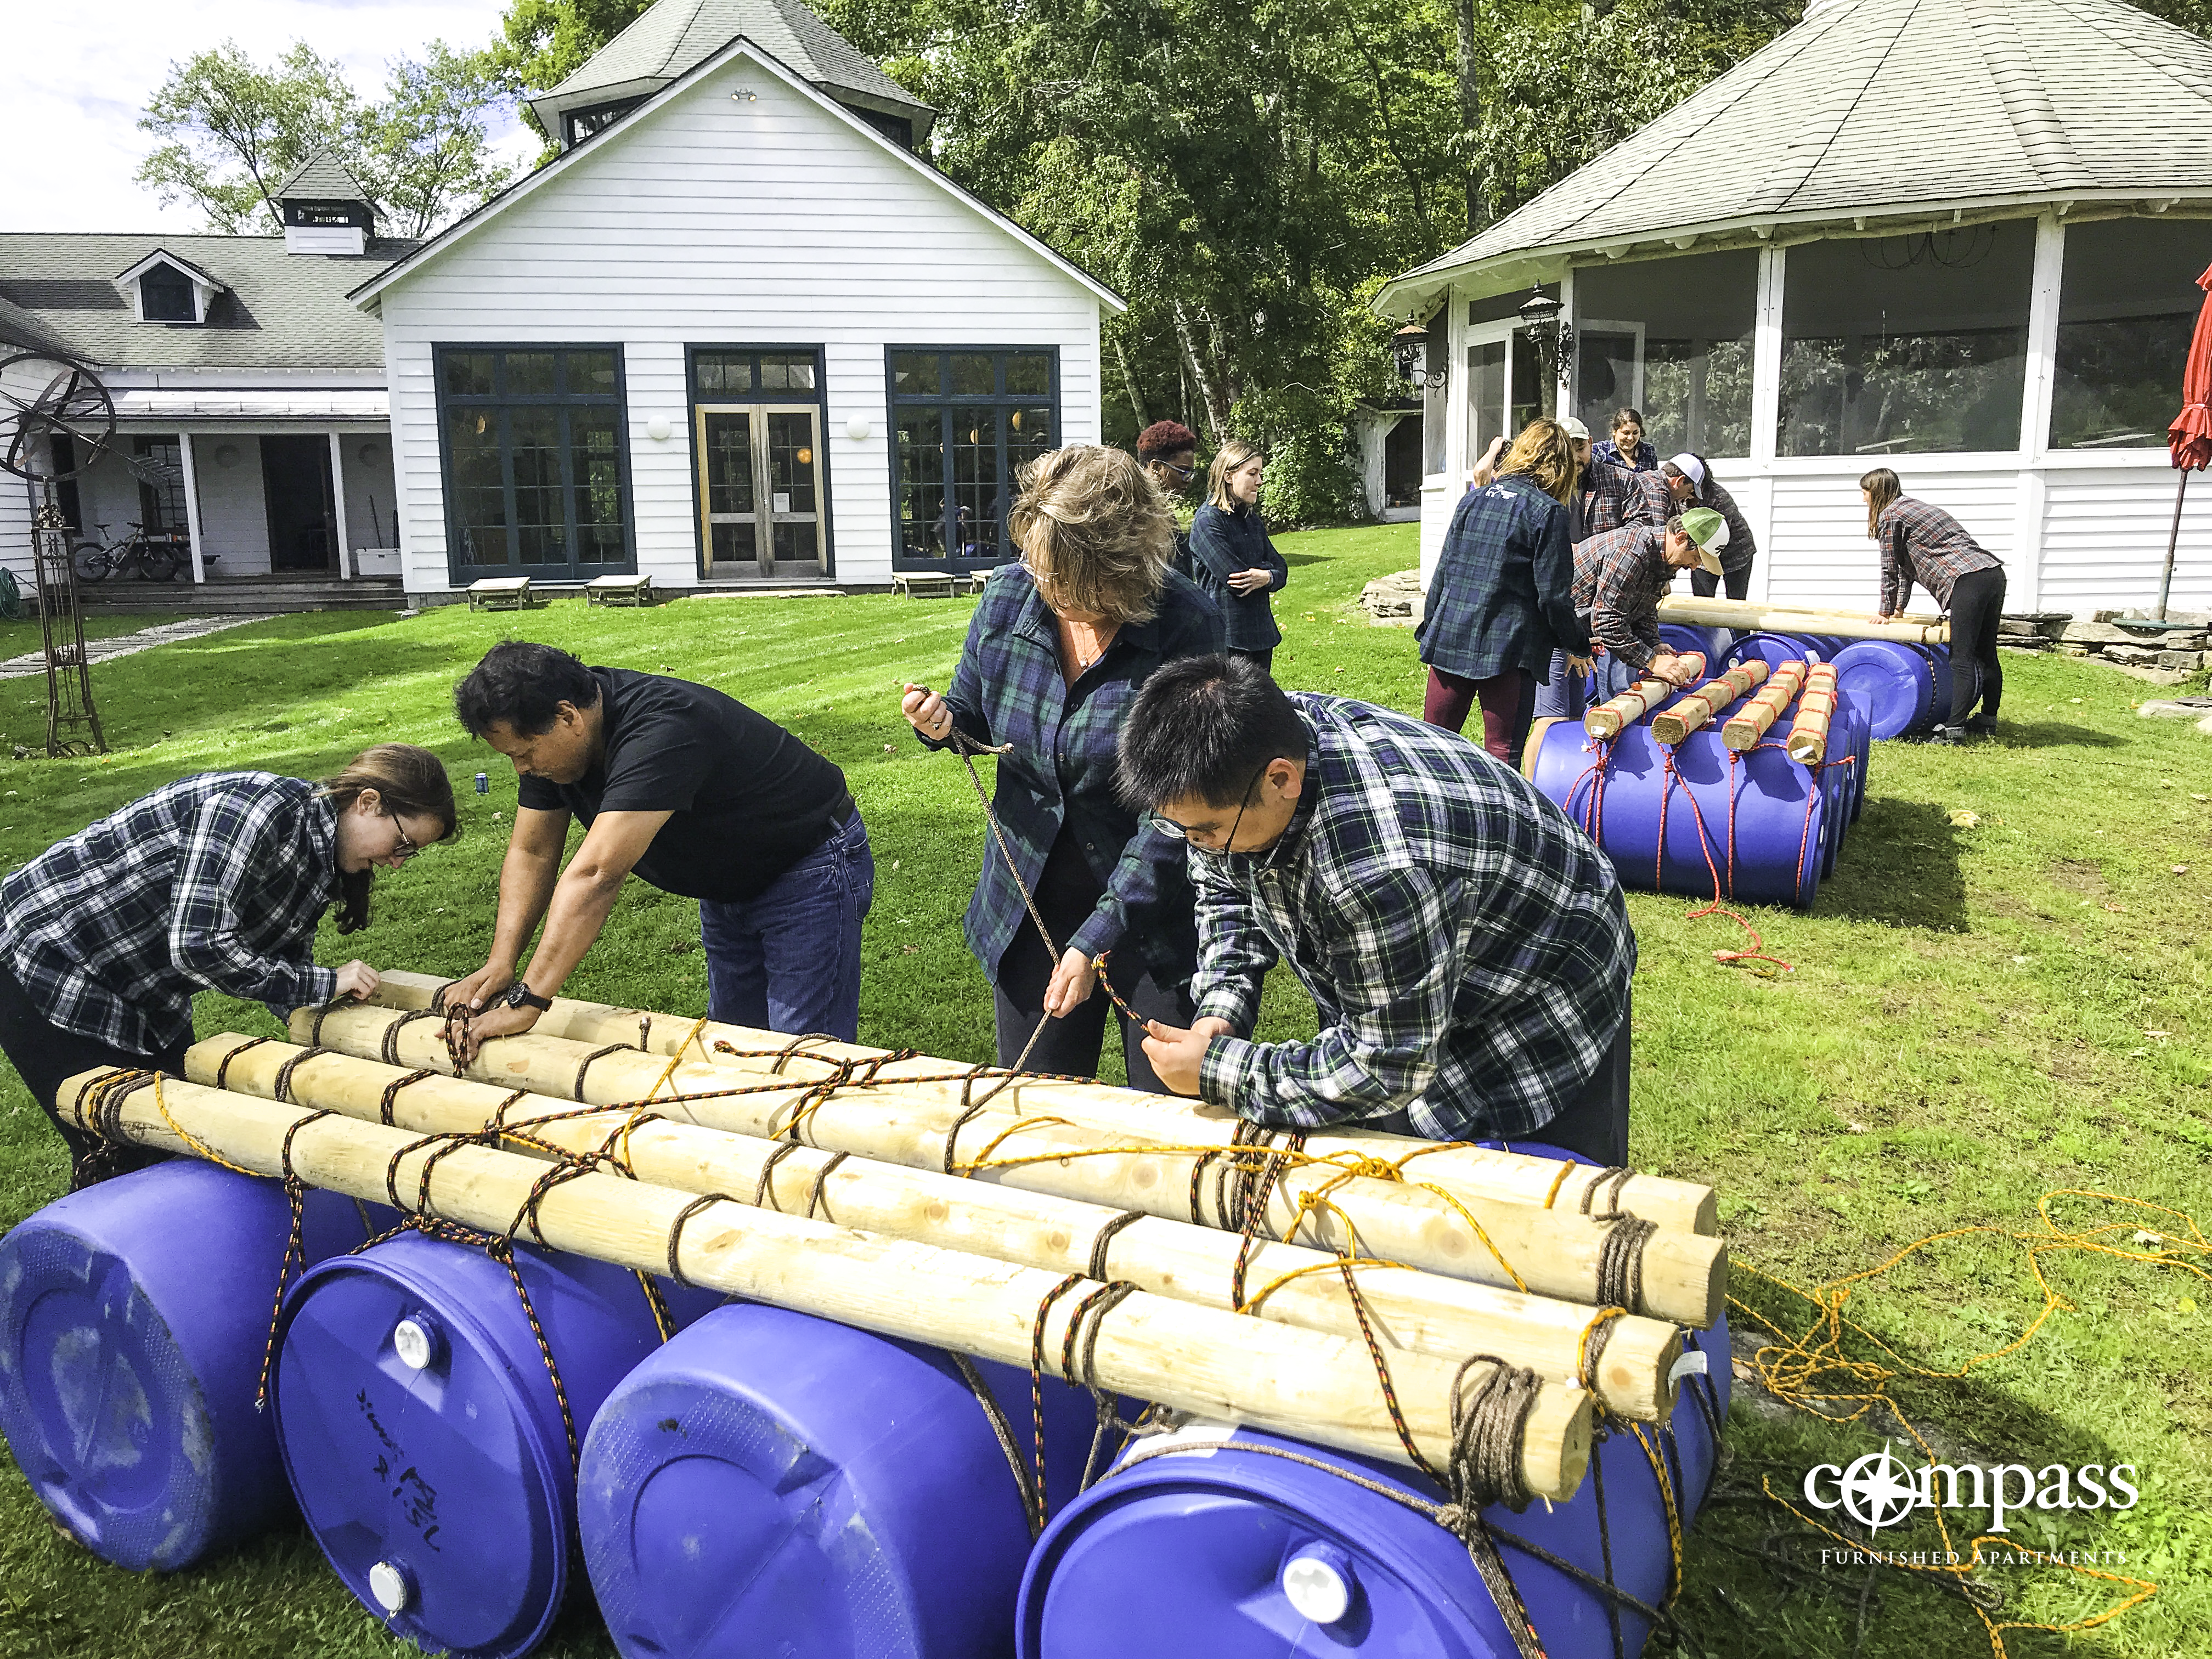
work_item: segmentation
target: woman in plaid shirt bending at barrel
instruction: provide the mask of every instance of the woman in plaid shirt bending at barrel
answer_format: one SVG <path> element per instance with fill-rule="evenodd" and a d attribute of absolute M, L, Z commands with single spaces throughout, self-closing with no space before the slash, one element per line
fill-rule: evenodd
<path fill-rule="evenodd" d="M 0 883 L 0 1046 L 69 1146 L 78 1186 L 151 1160 L 131 1152 L 96 1158 L 97 1142 L 59 1119 L 55 1095 L 66 1078 L 106 1066 L 157 1070 L 181 1077 L 192 1031 L 191 998 L 203 988 L 267 1004 L 277 1012 L 374 992 L 379 975 L 358 959 L 334 969 L 314 964 L 311 948 L 321 915 L 335 903 L 341 933 L 366 927 L 374 867 L 396 868 L 417 850 L 456 833 L 457 814 L 449 781 L 436 755 L 410 745 L 386 743 L 362 751 L 342 772 L 318 784 L 265 772 L 202 774 L 167 785 L 64 840 Z"/>
<path fill-rule="evenodd" d="M 1956 744 L 1972 737 L 1993 737 L 2002 690 L 2002 668 L 1996 642 L 2006 586 L 2002 562 L 1980 546 L 1954 517 L 1939 507 L 1902 494 L 1899 476 L 1887 467 L 1864 473 L 1859 483 L 1868 511 L 1869 535 L 1881 549 L 1881 601 L 1877 623 L 1903 615 L 1917 581 L 1950 617 L 1953 699 L 1948 721 L 1934 728 L 1933 740 Z"/>
<path fill-rule="evenodd" d="M 1162 663 L 1221 649 L 1224 623 L 1212 600 L 1171 568 L 1175 522 L 1160 492 L 1124 453 L 1076 445 L 1029 462 L 1008 523 L 1024 559 L 994 571 L 978 605 L 951 688 L 944 696 L 909 684 L 902 702 L 905 716 L 931 748 L 948 747 L 957 732 L 971 745 L 1011 745 L 997 762 L 995 811 L 1019 875 L 1019 885 L 994 839 L 986 836 L 980 882 L 964 921 L 967 942 L 994 985 L 1000 1063 L 1067 1075 L 1097 1073 L 1109 1001 L 1096 995 L 1096 960 L 1106 952 L 1114 989 L 1141 1014 L 1187 1022 L 1197 943 L 1182 847 L 1143 823 L 1115 790 L 1115 744 L 1138 690 Z M 1158 1089 L 1137 1030 L 1121 1017 L 1125 1061 L 1133 1087 Z M 1032 894 L 1059 957 L 1049 953 L 1024 905 L 1024 888 Z"/>

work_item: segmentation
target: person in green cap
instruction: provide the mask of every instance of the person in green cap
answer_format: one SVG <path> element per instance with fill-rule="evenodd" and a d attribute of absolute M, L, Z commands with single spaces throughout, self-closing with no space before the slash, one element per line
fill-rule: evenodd
<path fill-rule="evenodd" d="M 1587 623 L 1589 639 L 1598 650 L 1596 700 L 1610 698 L 1647 676 L 1686 688 L 1697 678 L 1694 665 L 1666 649 L 1658 630 L 1657 607 L 1680 570 L 1701 569 L 1717 576 L 1723 570 L 1719 551 L 1728 544 L 1729 529 L 1721 513 L 1697 507 L 1672 518 L 1666 525 L 1630 524 L 1589 538 L 1576 545 L 1573 599 L 1577 614 Z"/>

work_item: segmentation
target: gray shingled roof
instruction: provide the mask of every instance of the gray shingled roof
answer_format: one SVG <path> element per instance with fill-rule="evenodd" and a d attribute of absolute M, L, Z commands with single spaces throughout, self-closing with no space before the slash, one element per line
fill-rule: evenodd
<path fill-rule="evenodd" d="M 68 343 L 46 325 L 37 317 L 0 295 L 0 346 L 10 350 L 21 349 L 71 355 Z"/>
<path fill-rule="evenodd" d="M 347 292 L 418 245 L 411 241 L 374 239 L 359 258 L 286 253 L 283 238 L 164 234 L 0 233 L 0 333 L 7 332 L 9 318 L 25 318 L 55 344 L 93 363 L 112 367 L 382 368 L 385 362 L 382 323 L 346 301 Z M 112 278 L 159 248 L 200 265 L 226 285 L 201 327 L 139 323 Z"/>
<path fill-rule="evenodd" d="M 555 108 L 575 107 L 592 92 L 605 89 L 653 89 L 673 81 L 742 34 L 807 81 L 832 92 L 846 91 L 910 111 L 924 124 L 932 112 L 798 0 L 659 0 L 541 100 Z"/>
<path fill-rule="evenodd" d="M 1619 244 L 1668 232 L 1839 219 L 1857 214 L 2085 197 L 2149 198 L 2212 196 L 2212 45 L 2120 0 L 1827 0 L 1796 27 L 1634 135 L 1627 155 L 1609 151 L 1454 251 L 1390 283 L 1398 289 L 1507 256 Z"/>
<path fill-rule="evenodd" d="M 319 201 L 369 201 L 368 194 L 328 147 L 315 151 L 279 185 L 272 194 L 278 199 L 292 198 Z"/>

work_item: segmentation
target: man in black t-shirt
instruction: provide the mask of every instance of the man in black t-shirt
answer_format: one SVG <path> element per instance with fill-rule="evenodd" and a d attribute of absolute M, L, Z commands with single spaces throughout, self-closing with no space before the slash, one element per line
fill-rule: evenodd
<path fill-rule="evenodd" d="M 856 1039 L 861 923 L 872 899 L 873 865 L 865 828 L 839 769 L 764 716 L 718 691 L 678 679 L 583 664 L 574 655 L 543 645 L 508 641 L 495 647 L 455 690 L 461 724 L 513 761 L 520 778 L 517 817 L 502 869 L 495 933 L 485 966 L 456 984 L 447 997 L 481 1011 L 472 1027 L 475 1041 L 528 1030 L 599 937 L 628 874 L 699 902 L 712 1018 L 732 1024 Z M 572 816 L 586 825 L 586 838 L 564 872 L 560 860 Z M 525 979 L 516 976 L 521 955 L 541 920 L 546 924 Z"/>

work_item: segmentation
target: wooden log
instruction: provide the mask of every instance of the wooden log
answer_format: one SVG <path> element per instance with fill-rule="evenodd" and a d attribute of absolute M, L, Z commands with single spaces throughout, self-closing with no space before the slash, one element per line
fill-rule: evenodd
<path fill-rule="evenodd" d="M 1455 1195 L 1533 1204 L 1571 1212 L 1618 1210 L 1674 1230 L 1717 1236 L 1717 1195 L 1710 1185 L 1636 1173 L 1608 1176 L 1597 1167 L 1500 1150 L 1353 1129 L 1309 1131 L 1304 1145 L 1314 1154 L 1404 1164 L 1407 1176 L 1440 1187 Z M 830 1076 L 848 1061 L 890 1062 L 890 1050 L 826 1041 L 806 1043 L 793 1054 L 794 1039 L 786 1034 L 556 997 L 532 1034 L 583 1042 L 596 1047 L 620 1042 L 665 1057 L 684 1053 L 764 1079 L 781 1076 L 801 1082 Z M 1035 1110 L 1150 1139 L 1228 1146 L 1244 1125 L 1232 1111 L 1192 1099 L 1097 1085 L 1024 1079 L 996 1097 L 993 1104 L 1019 1111 L 1024 1101 Z M 438 976 L 395 969 L 385 971 L 372 1006 L 411 1011 L 431 1007 L 448 981 Z M 887 1077 L 942 1076 L 967 1069 L 958 1062 L 917 1055 L 882 1067 Z M 295 1032 L 313 1032 L 311 1017 L 294 1021 Z M 945 1085 L 948 1097 L 957 1097 L 957 1085 Z"/>
<path fill-rule="evenodd" d="M 1809 672 L 1800 704 L 1784 746 L 1791 759 L 1808 767 L 1818 767 L 1825 760 L 1829 728 L 1836 700 L 1837 675 L 1832 664 L 1815 664 Z"/>
<path fill-rule="evenodd" d="M 1726 748 L 1740 752 L 1754 748 L 1791 702 L 1796 699 L 1805 682 L 1807 664 L 1792 659 L 1777 666 L 1769 680 L 1741 710 L 1729 719 L 1723 726 L 1723 740 Z"/>
<path fill-rule="evenodd" d="M 1636 681 L 1629 690 L 1587 711 L 1583 718 L 1584 731 L 1591 737 L 1610 740 L 1679 689 L 1672 683 L 1652 677 Z M 1692 665 L 1692 676 L 1705 672 L 1706 662 L 1703 653 L 1689 653 L 1681 654 L 1681 660 Z"/>
<path fill-rule="evenodd" d="M 1762 658 L 1752 658 L 1730 668 L 1723 676 L 1699 687 L 1652 719 L 1651 728 L 1654 740 L 1668 744 L 1680 744 L 1690 732 L 1702 728 L 1720 711 L 1759 686 L 1767 677 L 1768 665 Z"/>
<path fill-rule="evenodd" d="M 1882 639 L 1917 645 L 1948 644 L 1950 636 L 1948 622 L 1938 620 L 1895 620 L 1884 623 L 1875 623 L 1866 614 L 1798 610 L 1754 602 L 1677 596 L 1662 599 L 1657 609 L 1661 622 L 1784 633 L 1826 635 L 1856 639 Z"/>
<path fill-rule="evenodd" d="M 1027 1368 L 1040 1308 L 1065 1276 L 719 1200 L 678 1222 L 697 1199 L 681 1192 L 594 1171 L 555 1185 L 528 1211 L 544 1162 L 500 1150 L 468 1146 L 438 1158 L 428 1173 L 429 1212 L 469 1228 L 527 1239 L 637 1271 L 665 1274 L 674 1264 L 690 1282 L 890 1335 Z M 1095 1381 L 1099 1387 L 1208 1418 L 1222 1418 L 1401 1462 L 1411 1462 L 1392 1427 L 1371 1357 L 1359 1341 L 1207 1309 L 1138 1291 L 1096 1322 Z M 63 1116 L 142 1145 L 217 1158 L 255 1174 L 281 1175 L 285 1133 L 295 1127 L 289 1165 L 309 1185 L 386 1202 L 387 1170 L 397 1162 L 395 1187 L 411 1200 L 434 1147 L 405 1150 L 421 1139 L 403 1129 L 306 1110 L 174 1079 L 103 1098 L 100 1085 L 125 1074 L 105 1068 L 67 1079 L 58 1092 Z M 1522 1434 L 1520 1468 L 1531 1490 L 1559 1501 L 1572 1496 L 1586 1467 L 1593 1409 L 1589 1391 L 1543 1382 Z M 1477 1362 L 1456 1384 L 1457 1363 L 1401 1352 L 1389 1364 L 1396 1395 L 1416 1448 L 1437 1468 L 1450 1456 L 1452 1394 L 1474 1388 L 1492 1368 Z M 1080 1295 L 1063 1295 L 1043 1316 L 1044 1351 L 1054 1364 Z"/>
<path fill-rule="evenodd" d="M 1063 1273 L 1102 1267 L 1101 1278 L 1133 1281 L 1146 1291 L 1232 1312 L 1239 1239 L 1222 1231 L 1147 1215 L 1130 1222 L 1107 1207 L 735 1133 L 610 1111 L 578 1118 L 572 1103 L 532 1094 L 516 1103 L 509 1091 L 475 1080 L 416 1074 L 378 1062 L 230 1035 L 207 1039 L 187 1051 L 188 1079 L 272 1100 L 281 1084 L 290 1103 L 384 1121 L 420 1133 L 473 1133 L 497 1122 L 573 1154 L 597 1152 L 621 1129 L 623 1158 L 639 1180 L 691 1193 L 714 1193 L 849 1226 Z M 1378 1339 L 1388 1347 L 1456 1360 L 1482 1352 L 1559 1382 L 1577 1382 L 1596 1310 L 1423 1273 L 1371 1267 L 1353 1271 Z M 1292 1244 L 1261 1241 L 1252 1246 L 1243 1281 L 1249 1310 L 1264 1318 L 1358 1340 L 1360 1322 L 1332 1255 Z M 1682 1343 L 1674 1325 L 1622 1315 L 1610 1321 L 1592 1380 L 1601 1403 L 1621 1417 L 1662 1421 L 1674 1407 L 1668 1378 Z"/>
<path fill-rule="evenodd" d="M 887 1066 L 876 1081 L 837 1086 L 788 1083 L 615 1047 L 599 1048 L 534 1033 L 488 1042 L 467 1075 L 514 1089 L 603 1105 L 635 1103 L 657 1094 L 656 1109 L 669 1117 L 765 1138 L 782 1136 L 916 1169 L 950 1170 L 1027 1190 L 1237 1230 L 1237 1172 L 1218 1151 L 1162 1136 L 1152 1140 L 1072 1122 L 1034 1101 L 1002 1109 L 1000 1102 L 1025 1085 L 1017 1082 L 978 1113 L 963 1105 L 960 1082 L 898 1082 Z M 1428 1271 L 1594 1306 L 1620 1299 L 1600 1292 L 1607 1226 L 1580 1215 L 1492 1200 L 1450 1198 L 1418 1183 L 1377 1179 L 1334 1164 L 1293 1162 L 1269 1185 L 1260 1224 L 1267 1237 L 1302 1239 L 1326 1250 L 1376 1255 Z M 1706 1328 L 1718 1315 L 1726 1280 L 1726 1249 L 1716 1237 L 1656 1229 L 1642 1247 L 1639 1292 L 1627 1311 Z M 295 1039 L 306 1040 L 319 1024 L 321 1045 L 412 1068 L 450 1069 L 440 1024 L 369 1006 L 295 1013 Z"/>

